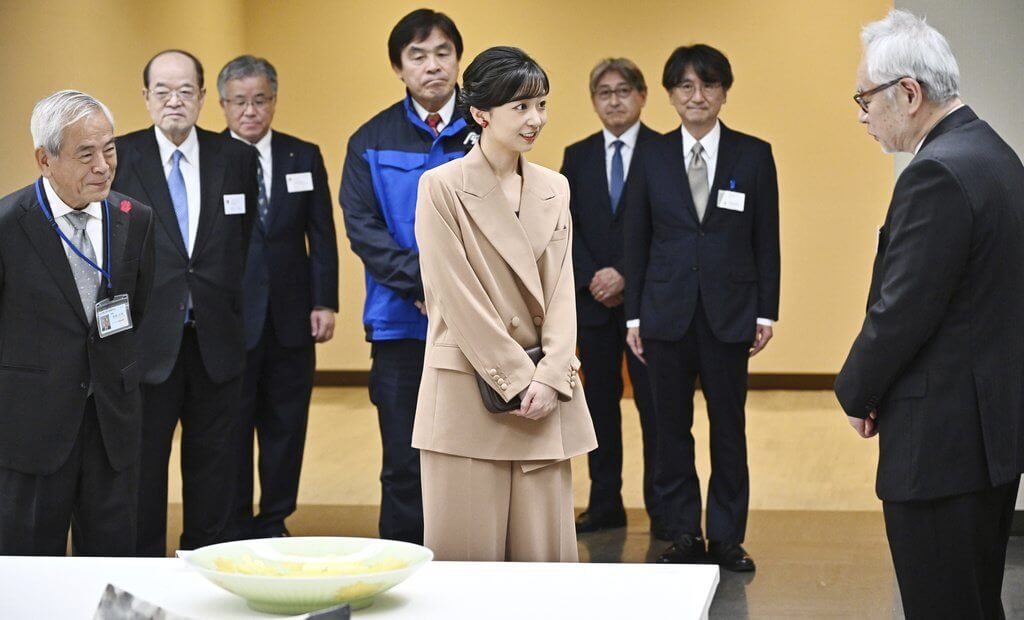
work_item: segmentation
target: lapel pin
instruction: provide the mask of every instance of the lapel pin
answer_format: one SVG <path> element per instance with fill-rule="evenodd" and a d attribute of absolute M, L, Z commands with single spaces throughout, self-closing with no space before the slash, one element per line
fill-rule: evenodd
<path fill-rule="evenodd" d="M 128 200 L 122 200 L 119 205 L 120 211 L 127 214 L 131 211 L 132 207 L 132 203 Z"/>

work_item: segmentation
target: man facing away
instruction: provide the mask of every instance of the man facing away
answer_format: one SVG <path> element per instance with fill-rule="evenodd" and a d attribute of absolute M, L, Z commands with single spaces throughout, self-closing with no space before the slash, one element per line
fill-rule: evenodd
<path fill-rule="evenodd" d="M 242 288 L 250 233 L 257 205 L 257 157 L 255 149 L 238 141 L 194 126 L 206 96 L 202 65 L 194 56 L 178 49 L 156 54 L 144 68 L 142 94 L 154 126 L 116 138 L 119 165 L 113 188 L 150 203 L 155 213 L 156 275 L 149 312 L 140 330 L 144 406 L 139 502 L 139 555 L 160 557 L 166 554 L 167 468 L 175 426 L 181 421 L 183 528 L 179 547 L 189 549 L 241 536 L 231 531 L 238 481 L 238 409 L 246 349 L 245 345 Z"/>
<path fill-rule="evenodd" d="M 576 520 L 578 534 L 625 526 L 626 516 L 621 496 L 623 455 L 620 402 L 623 394 L 622 363 L 624 350 L 642 431 L 644 471 L 643 476 L 644 499 L 655 536 L 671 538 L 658 524 L 654 477 L 656 465 L 655 419 L 646 367 L 625 344 L 623 227 L 625 206 L 623 196 L 634 154 L 640 144 L 658 135 L 639 120 L 647 98 L 647 85 L 641 70 L 626 58 L 610 58 L 600 61 L 589 74 L 592 105 L 604 128 L 565 149 L 561 172 L 569 181 L 574 228 L 573 253 L 580 357 L 585 380 L 584 388 L 598 440 L 598 448 L 587 454 L 591 485 L 588 507 Z"/>
<path fill-rule="evenodd" d="M 373 117 L 353 134 L 348 144 L 339 197 L 350 245 L 365 267 L 366 296 L 363 319 L 367 340 L 371 342 L 370 399 L 377 408 L 383 449 L 380 536 L 417 543 L 423 542 L 422 498 L 418 450 L 411 448 L 413 422 L 424 358 L 427 324 L 414 223 L 418 181 L 423 172 L 464 155 L 476 139 L 455 111 L 459 62 L 463 49 L 462 38 L 453 21 L 444 14 L 422 8 L 403 17 L 392 30 L 387 45 L 393 71 L 406 87 L 406 97 Z"/>
<path fill-rule="evenodd" d="M 147 206 L 109 189 L 117 166 L 112 115 L 103 104 L 85 93 L 66 89 L 43 99 L 34 106 L 30 126 L 41 176 L 36 182 L 0 200 L 0 455 L 0 555 L 65 555 L 69 525 L 74 556 L 130 556 L 136 554 L 136 521 L 142 400 L 139 389 L 138 326 L 143 319 L 153 282 L 153 214 Z"/>
<path fill-rule="evenodd" d="M 319 146 L 271 129 L 278 96 L 277 70 L 265 59 L 244 54 L 227 63 L 218 75 L 217 86 L 228 129 L 225 133 L 255 147 L 259 153 L 257 215 L 249 250 L 244 283 L 247 357 L 241 404 L 240 478 L 236 518 L 242 535 L 258 538 L 289 535 L 284 520 L 295 511 L 315 367 L 315 344 L 332 339 L 338 302 L 338 265 L 337 244 L 327 175 Z M 253 516 L 253 432 L 259 443 L 260 514 Z"/>
<path fill-rule="evenodd" d="M 863 437 L 880 436 L 876 491 L 883 503 L 886 531 L 907 618 L 1004 618 L 1000 597 L 1007 544 L 1024 457 L 1024 344 L 1015 332 L 1024 321 L 1024 167 L 1016 153 L 959 98 L 959 68 L 948 43 L 939 32 L 909 12 L 896 10 L 862 29 L 863 54 L 857 73 L 859 120 L 887 153 L 904 152 L 915 156 L 897 180 L 879 237 L 864 323 L 837 378 L 834 391 L 853 428 Z"/>

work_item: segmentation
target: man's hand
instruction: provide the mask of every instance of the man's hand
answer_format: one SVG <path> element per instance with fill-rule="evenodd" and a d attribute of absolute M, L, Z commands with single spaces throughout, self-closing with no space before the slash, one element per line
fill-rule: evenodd
<path fill-rule="evenodd" d="M 601 304 L 608 308 L 614 308 L 619 306 L 624 303 L 624 298 L 622 294 L 618 294 L 613 296 L 607 297 L 600 300 Z"/>
<path fill-rule="evenodd" d="M 756 327 L 756 331 L 755 340 L 752 344 L 749 352 L 749 356 L 752 357 L 756 355 L 764 349 L 773 336 L 773 327 L 759 324 Z"/>
<path fill-rule="evenodd" d="M 605 299 L 612 298 L 622 293 L 624 288 L 624 279 L 618 271 L 612 267 L 606 267 L 596 272 L 589 286 L 589 289 L 593 297 L 598 301 L 604 303 Z"/>
<path fill-rule="evenodd" d="M 878 433 L 877 418 L 877 411 L 872 411 L 867 418 L 860 418 L 848 416 L 849 423 L 860 436 L 865 439 L 873 437 Z"/>
<path fill-rule="evenodd" d="M 643 348 L 641 338 L 639 332 L 639 327 L 627 328 L 626 341 L 632 352 L 642 363 L 646 364 L 646 361 L 643 356 Z"/>
<path fill-rule="evenodd" d="M 427 312 L 424 301 L 416 300 L 414 303 L 416 307 L 421 313 L 421 314 L 425 316 L 427 315 Z"/>
<path fill-rule="evenodd" d="M 310 316 L 311 326 L 311 333 L 316 343 L 322 343 L 331 340 L 333 336 L 335 324 L 335 314 L 333 310 L 322 308 L 317 308 L 312 311 Z"/>
<path fill-rule="evenodd" d="M 520 409 L 510 412 L 510 413 L 533 420 L 540 420 L 553 412 L 557 404 L 557 393 L 554 388 L 533 380 L 522 396 Z"/>

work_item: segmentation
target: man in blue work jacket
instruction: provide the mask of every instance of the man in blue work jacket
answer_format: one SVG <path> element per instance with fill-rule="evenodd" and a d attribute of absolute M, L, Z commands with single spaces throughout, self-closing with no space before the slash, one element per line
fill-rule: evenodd
<path fill-rule="evenodd" d="M 478 138 L 456 113 L 457 80 L 463 47 L 461 35 L 449 16 L 424 8 L 403 17 L 392 30 L 388 42 L 389 58 L 395 74 L 406 85 L 407 97 L 368 120 L 349 140 L 339 197 L 350 245 L 365 265 L 366 296 L 363 319 L 367 340 L 371 342 L 370 399 L 377 408 L 383 448 L 382 493 L 379 525 L 381 537 L 422 544 L 423 536 L 419 452 L 411 447 L 413 420 L 423 364 L 427 322 L 414 226 L 417 186 L 423 172 L 464 155 Z"/>

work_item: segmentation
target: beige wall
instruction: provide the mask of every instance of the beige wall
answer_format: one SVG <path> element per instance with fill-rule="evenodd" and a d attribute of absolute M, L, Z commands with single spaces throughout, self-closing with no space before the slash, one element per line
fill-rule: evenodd
<path fill-rule="evenodd" d="M 75 87 L 98 96 L 114 110 L 120 133 L 149 124 L 139 93 L 141 68 L 151 54 L 166 47 L 184 47 L 196 53 L 207 67 L 210 95 L 200 123 L 214 130 L 224 126 L 214 91 L 215 73 L 233 56 L 244 51 L 267 56 L 278 68 L 282 82 L 275 126 L 322 145 L 335 196 L 347 137 L 366 119 L 404 94 L 388 65 L 385 39 L 396 19 L 425 3 L 448 13 L 458 23 L 466 44 L 464 64 L 488 45 L 517 44 L 535 56 L 549 72 L 552 84 L 549 125 L 530 159 L 557 169 L 564 146 L 598 129 L 588 98 L 585 75 L 596 60 L 607 55 L 629 55 L 645 70 L 651 91 L 644 119 L 654 128 L 666 132 L 679 124 L 659 83 L 664 60 L 676 45 L 705 41 L 727 52 L 737 78 L 721 117 L 731 126 L 772 142 L 780 177 L 783 262 L 782 310 L 775 341 L 751 366 L 754 372 L 835 373 L 861 321 L 876 233 L 893 181 L 892 163 L 857 124 L 852 94 L 859 51 L 858 27 L 885 14 L 892 1 L 790 0 L 647 1 L 628 4 L 598 0 L 495 3 L 463 0 L 354 2 L 249 0 L 184 1 L 172 9 L 148 3 L 120 1 L 28 3 L 0 0 L 0 86 L 3 112 L 0 123 L 0 192 L 5 193 L 29 183 L 35 175 L 27 126 L 33 102 L 58 88 Z M 369 360 L 360 322 L 363 291 L 361 265 L 350 252 L 338 217 L 341 246 L 341 309 L 336 339 L 319 350 L 320 369 L 366 369 Z"/>

